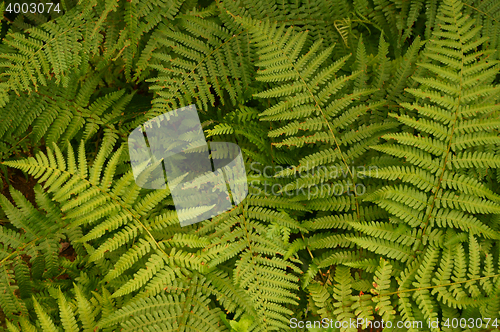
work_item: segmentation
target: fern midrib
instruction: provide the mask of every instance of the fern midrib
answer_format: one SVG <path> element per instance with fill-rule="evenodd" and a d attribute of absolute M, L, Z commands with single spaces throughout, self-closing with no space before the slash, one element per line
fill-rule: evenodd
<path fill-rule="evenodd" d="M 470 7 L 471 9 L 475 10 L 480 13 L 484 15 L 498 23 L 500 23 L 500 22 L 486 12 L 485 12 L 474 6 L 467 4 L 464 0 L 462 3 L 466 6 Z"/>
<path fill-rule="evenodd" d="M 300 79 L 303 85 L 307 90 L 311 97 L 315 102 L 315 107 L 321 114 L 326 124 L 334 142 L 336 146 L 336 150 L 338 150 L 344 164 L 348 170 L 349 173 L 354 183 L 354 176 L 346 160 L 331 126 L 328 120 L 325 115 L 323 110 L 320 106 L 315 94 L 311 90 L 295 64 L 282 49 L 282 48 L 275 44 L 272 38 L 267 34 L 266 35 L 267 39 L 273 44 L 288 61 L 295 71 Z M 357 219 L 359 220 L 360 216 L 359 207 L 358 197 L 355 193 L 355 199 Z M 233 14 L 230 11 L 226 10 L 227 13 L 234 18 L 240 17 Z M 262 21 L 258 20 L 261 25 Z"/>
<path fill-rule="evenodd" d="M 448 142 L 447 146 L 446 153 L 442 159 L 442 164 L 440 177 L 436 179 L 435 192 L 431 202 L 425 222 L 424 226 L 422 228 L 422 233 L 420 237 L 420 250 L 423 250 L 425 246 L 422 241 L 432 217 L 434 210 L 437 197 L 442 186 L 443 178 L 445 173 L 452 144 L 454 134 L 459 115 L 460 105 L 461 100 L 463 92 L 463 81 L 464 59 L 464 43 L 462 39 L 462 35 L 460 32 L 460 28 L 457 21 L 456 15 L 453 15 L 453 19 L 458 33 L 462 51 L 460 73 L 460 90 L 457 97 L 455 115 L 452 127 L 451 128 L 451 132 L 448 138 Z"/>

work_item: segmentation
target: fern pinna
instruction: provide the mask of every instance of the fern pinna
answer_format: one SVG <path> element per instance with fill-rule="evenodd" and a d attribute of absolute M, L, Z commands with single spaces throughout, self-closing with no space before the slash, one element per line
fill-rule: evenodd
<path fill-rule="evenodd" d="M 384 320 L 387 331 L 480 331 L 498 328 L 500 313 L 500 204 L 499 11 L 498 0 L 418 0 L 294 1 L 99 0 L 61 1 L 61 14 L 11 12 L 1 21 L 0 73 L 0 331 L 295 331 L 293 322 L 304 321 L 303 331 L 316 329 L 305 322 L 348 322 L 331 328 L 342 331 L 375 330 Z M 170 189 L 143 189 L 135 182 L 127 149 L 129 132 L 155 116 L 195 103 L 208 142 L 234 142 L 242 149 L 250 192 L 241 205 L 208 220 L 181 228 Z"/>

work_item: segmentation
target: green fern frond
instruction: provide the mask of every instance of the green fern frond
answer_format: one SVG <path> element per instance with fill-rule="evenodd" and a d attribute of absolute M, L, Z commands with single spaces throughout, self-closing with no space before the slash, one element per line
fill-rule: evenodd
<path fill-rule="evenodd" d="M 250 57 L 252 53 L 248 48 L 247 31 L 241 31 L 236 34 L 231 34 L 228 30 L 213 22 L 192 16 L 187 16 L 180 21 L 181 31 L 175 31 L 164 25 L 157 33 L 156 45 L 158 50 L 152 53 L 152 57 L 157 60 L 148 65 L 159 72 L 158 78 L 147 80 L 153 83 L 151 89 L 159 94 L 153 102 L 153 109 L 151 115 L 164 113 L 166 109 L 175 108 L 195 102 L 199 108 L 204 110 L 215 103 L 214 94 L 223 101 L 227 93 L 233 105 L 244 95 L 244 87 L 250 85 Z"/>

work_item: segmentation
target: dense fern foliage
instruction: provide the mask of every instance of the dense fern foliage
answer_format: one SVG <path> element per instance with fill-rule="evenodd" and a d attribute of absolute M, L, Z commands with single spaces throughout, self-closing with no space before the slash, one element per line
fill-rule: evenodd
<path fill-rule="evenodd" d="M 0 94 L 0 331 L 318 331 L 326 321 L 331 331 L 500 331 L 500 3 L 496 0 L 335 0 L 331 1 L 185 0 L 61 0 L 59 12 L 14 13 L 11 1 L 1 1 Z M 199 223 L 181 227 L 170 189 L 144 189 L 136 183 L 130 162 L 128 136 L 136 127 L 159 115 L 192 104 L 196 105 L 207 142 L 235 142 L 241 149 L 247 173 L 249 195 L 231 210 Z"/>

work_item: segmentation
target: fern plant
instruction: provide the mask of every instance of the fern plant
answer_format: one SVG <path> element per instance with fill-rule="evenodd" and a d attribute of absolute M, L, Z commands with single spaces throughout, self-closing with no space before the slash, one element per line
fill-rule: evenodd
<path fill-rule="evenodd" d="M 0 65 L 0 331 L 293 331 L 295 321 L 309 322 L 302 330 L 315 331 L 319 322 L 357 322 L 330 327 L 325 330 L 353 331 L 374 329 L 382 322 L 403 323 L 405 327 L 387 326 L 383 331 L 477 331 L 499 327 L 495 320 L 500 314 L 500 142 L 498 5 L 496 1 L 423 0 L 283 1 L 109 0 L 61 1 L 62 13 L 6 13 L 1 23 Z M 128 137 L 131 131 L 156 116 L 195 103 L 208 142 L 233 142 L 241 148 L 247 174 L 249 196 L 234 208 L 203 222 L 180 227 L 178 213 L 196 214 L 195 210 L 177 211 L 169 189 L 143 189 L 131 170 Z M 466 322 L 467 327 L 456 327 L 453 322 Z"/>

